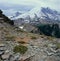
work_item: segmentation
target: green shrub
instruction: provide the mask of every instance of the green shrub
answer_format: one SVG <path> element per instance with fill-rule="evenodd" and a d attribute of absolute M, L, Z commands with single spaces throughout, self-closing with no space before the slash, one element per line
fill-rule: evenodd
<path fill-rule="evenodd" d="M 60 50 L 60 43 L 56 43 L 57 48 L 59 48 Z"/>
<path fill-rule="evenodd" d="M 49 36 L 52 36 L 58 38 L 60 38 L 60 29 L 59 24 L 39 24 L 41 25 L 37 25 L 38 31 L 41 35 L 42 34 Z"/>
<path fill-rule="evenodd" d="M 31 39 L 37 39 L 37 37 L 33 36 L 31 36 Z"/>
<path fill-rule="evenodd" d="M 17 53 L 23 54 L 29 49 L 27 47 L 22 45 L 17 45 L 19 46 L 15 46 L 13 50 L 16 54 Z"/>

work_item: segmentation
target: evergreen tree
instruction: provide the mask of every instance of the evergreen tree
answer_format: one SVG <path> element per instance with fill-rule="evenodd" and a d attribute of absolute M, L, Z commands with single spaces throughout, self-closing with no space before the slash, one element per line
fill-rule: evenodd
<path fill-rule="evenodd" d="M 0 14 L 2 14 L 3 13 L 0 9 Z"/>

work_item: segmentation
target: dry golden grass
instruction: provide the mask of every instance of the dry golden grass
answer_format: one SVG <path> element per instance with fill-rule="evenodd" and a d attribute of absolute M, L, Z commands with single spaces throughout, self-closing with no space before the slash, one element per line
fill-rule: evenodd
<path fill-rule="evenodd" d="M 22 41 L 26 43 L 31 39 L 28 37 L 20 38 L 22 37 L 17 37 L 16 36 L 15 41 L 20 42 L 21 41 L 22 43 Z"/>

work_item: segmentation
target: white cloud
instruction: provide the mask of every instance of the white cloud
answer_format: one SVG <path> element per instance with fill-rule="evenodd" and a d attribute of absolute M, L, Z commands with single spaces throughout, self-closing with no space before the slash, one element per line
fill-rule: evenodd
<path fill-rule="evenodd" d="M 7 0 L 1 0 L 0 2 L 2 3 L 6 3 L 17 4 L 29 5 L 35 5 L 41 3 L 41 1 L 39 0 L 9 0 L 11 1 Z"/>
<path fill-rule="evenodd" d="M 18 12 L 13 9 L 8 9 L 10 10 L 6 9 L 8 10 L 3 10 L 3 13 L 7 15 L 7 16 L 12 15 L 16 12 Z"/>
<path fill-rule="evenodd" d="M 36 6 L 34 7 L 38 6 L 40 7 L 41 6 L 50 7 L 54 9 L 60 10 L 60 6 L 59 8 L 60 4 L 60 0 L 0 0 L 0 3 L 9 4 L 13 4 L 26 5 L 30 6 L 29 5 L 31 6 Z"/>

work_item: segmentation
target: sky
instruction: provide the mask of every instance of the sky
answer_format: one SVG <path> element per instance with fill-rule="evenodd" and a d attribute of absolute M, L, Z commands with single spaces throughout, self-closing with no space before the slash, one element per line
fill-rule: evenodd
<path fill-rule="evenodd" d="M 53 9 L 57 9 L 55 10 L 60 11 L 60 6 L 59 8 L 60 4 L 60 0 L 0 0 L 0 10 L 1 8 L 4 12 L 5 9 L 5 11 L 9 9 L 10 12 L 15 11 L 13 12 L 21 10 L 22 12 L 22 10 L 25 11 L 23 10 L 27 11 L 35 7 L 49 7 Z"/>

